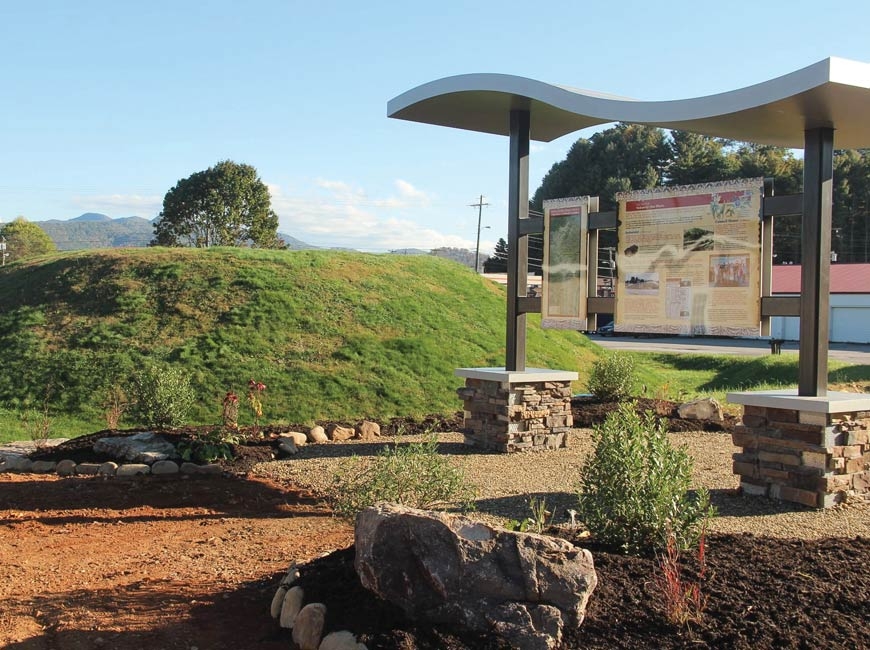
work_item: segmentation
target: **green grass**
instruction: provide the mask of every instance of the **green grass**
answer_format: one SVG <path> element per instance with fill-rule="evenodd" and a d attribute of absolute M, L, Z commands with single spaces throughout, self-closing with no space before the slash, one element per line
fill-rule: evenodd
<path fill-rule="evenodd" d="M 221 397 L 230 389 L 243 396 L 249 378 L 265 383 L 264 418 L 271 422 L 351 421 L 365 417 L 418 416 L 461 409 L 455 390 L 462 382 L 452 374 L 456 367 L 504 365 L 505 290 L 455 263 L 430 256 L 393 256 L 324 251 L 271 251 L 244 249 L 191 250 L 151 248 L 56 254 L 8 266 L 0 274 L 0 345 L 6 361 L 0 365 L 0 405 L 14 414 L 47 403 L 51 414 L 62 414 L 71 422 L 57 425 L 59 435 L 83 429 L 73 422 L 91 423 L 91 429 L 103 428 L 104 404 L 113 386 L 126 386 L 135 370 L 152 359 L 184 367 L 198 396 L 193 423 L 213 423 L 219 418 Z M 589 365 L 597 354 L 595 346 L 577 332 L 541 331 L 538 318 L 529 318 L 528 365 L 568 369 Z M 14 424 L 4 424 L 0 439 L 21 433 Z M 251 420 L 243 405 L 240 422 Z"/>
<path fill-rule="evenodd" d="M 454 412 L 462 406 L 455 393 L 462 381 L 453 372 L 456 367 L 503 366 L 505 353 L 505 290 L 454 262 L 431 256 L 391 256 L 328 251 L 272 251 L 245 249 L 172 249 L 150 248 L 58 253 L 6 266 L 0 272 L 0 441 L 29 437 L 19 418 L 25 410 L 48 406 L 53 436 L 69 437 L 105 428 L 106 403 L 112 388 L 128 386 L 132 373 L 153 360 L 181 367 L 188 373 L 197 396 L 190 423 L 217 423 L 223 394 L 232 389 L 243 398 L 250 378 L 265 383 L 264 421 L 307 424 L 316 420 L 349 421 Z M 636 354 L 646 395 L 679 399 L 704 394 L 723 398 L 726 391 L 796 383 L 797 359 L 787 355 L 756 358 L 691 355 Z M 528 315 L 527 365 L 579 371 L 575 392 L 585 392 L 590 368 L 603 349 L 576 332 L 540 329 L 540 316 Z M 831 382 L 859 388 L 870 383 L 870 367 L 832 365 Z M 243 402 L 239 422 L 252 422 Z"/>
<path fill-rule="evenodd" d="M 747 390 L 763 390 L 798 385 L 798 361 L 796 355 L 772 355 L 756 357 L 697 354 L 693 355 L 660 353 L 634 353 L 637 359 L 639 378 L 646 389 L 645 396 L 677 400 L 685 400 L 700 396 L 711 396 L 724 402 L 726 393 Z M 829 382 L 832 390 L 852 384 L 851 389 L 865 390 L 870 383 L 870 365 L 849 365 L 831 360 L 829 364 Z"/>

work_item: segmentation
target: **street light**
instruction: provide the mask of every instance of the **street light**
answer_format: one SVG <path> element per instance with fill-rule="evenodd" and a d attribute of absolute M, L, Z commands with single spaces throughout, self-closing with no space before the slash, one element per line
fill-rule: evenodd
<path fill-rule="evenodd" d="M 477 241 L 475 259 L 475 272 L 479 274 L 479 257 L 480 239 L 480 235 L 481 229 L 490 229 L 490 226 L 485 226 L 481 227 L 480 223 L 478 223 L 477 237 Z"/>

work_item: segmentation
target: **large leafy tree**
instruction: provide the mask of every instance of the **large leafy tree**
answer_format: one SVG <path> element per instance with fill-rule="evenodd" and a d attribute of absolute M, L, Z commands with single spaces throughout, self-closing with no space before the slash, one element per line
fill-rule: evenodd
<path fill-rule="evenodd" d="M 277 234 L 278 218 L 272 209 L 269 191 L 252 166 L 223 160 L 212 167 L 181 180 L 167 192 L 155 229 L 152 245 L 200 247 L 219 246 L 252 246 L 264 248 L 279 248 L 283 246 Z"/>
<path fill-rule="evenodd" d="M 13 221 L 0 228 L 0 236 L 4 237 L 7 245 L 8 261 L 12 261 L 43 254 L 57 250 L 55 243 L 43 229 L 36 224 L 29 221 L 20 216 Z"/>

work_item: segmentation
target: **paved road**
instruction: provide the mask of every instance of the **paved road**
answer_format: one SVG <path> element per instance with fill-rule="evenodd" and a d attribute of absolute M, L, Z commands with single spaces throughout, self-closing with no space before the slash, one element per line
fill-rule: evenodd
<path fill-rule="evenodd" d="M 610 349 L 650 352 L 661 352 L 703 354 L 721 354 L 755 356 L 770 354 L 770 346 L 766 340 L 714 338 L 666 337 L 660 338 L 635 338 L 631 336 L 604 337 L 590 334 L 590 338 L 603 347 Z M 848 363 L 870 365 L 870 345 L 831 343 L 829 351 L 829 358 Z M 785 342 L 782 347 L 782 355 L 797 354 L 798 342 Z"/>

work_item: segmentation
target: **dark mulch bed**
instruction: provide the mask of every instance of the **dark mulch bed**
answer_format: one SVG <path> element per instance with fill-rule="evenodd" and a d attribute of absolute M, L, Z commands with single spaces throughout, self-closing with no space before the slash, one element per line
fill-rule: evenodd
<path fill-rule="evenodd" d="M 667 420 L 668 430 L 673 432 L 694 431 L 705 431 L 716 432 L 731 431 L 741 421 L 737 417 L 725 414 L 723 422 L 691 420 L 680 418 L 678 413 L 679 403 L 666 400 L 645 398 L 634 398 L 636 409 L 639 413 L 652 412 L 659 418 Z M 588 428 L 601 423 L 609 413 L 617 409 L 621 402 L 615 401 L 600 401 L 592 397 L 581 396 L 572 399 L 572 413 L 575 427 L 582 428 Z"/>
<path fill-rule="evenodd" d="M 774 539 L 744 535 L 711 534 L 707 543 L 707 578 L 702 589 L 710 598 L 701 623 L 683 627 L 670 625 L 665 618 L 660 598 L 652 582 L 658 566 L 655 558 L 626 556 L 590 545 L 600 583 L 592 594 L 583 626 L 568 633 L 562 648 L 612 649 L 617 648 L 741 648 L 759 650 L 768 648 L 841 649 L 870 648 L 870 540 L 864 538 L 811 541 Z M 353 568 L 353 547 L 335 552 L 301 567 L 300 583 L 308 601 L 326 603 L 328 630 L 348 629 L 357 633 L 370 650 L 497 649 L 505 646 L 493 638 L 465 636 L 445 628 L 415 624 L 405 618 L 399 609 L 370 594 L 361 586 Z M 691 577 L 694 559 L 687 560 L 686 575 Z"/>

